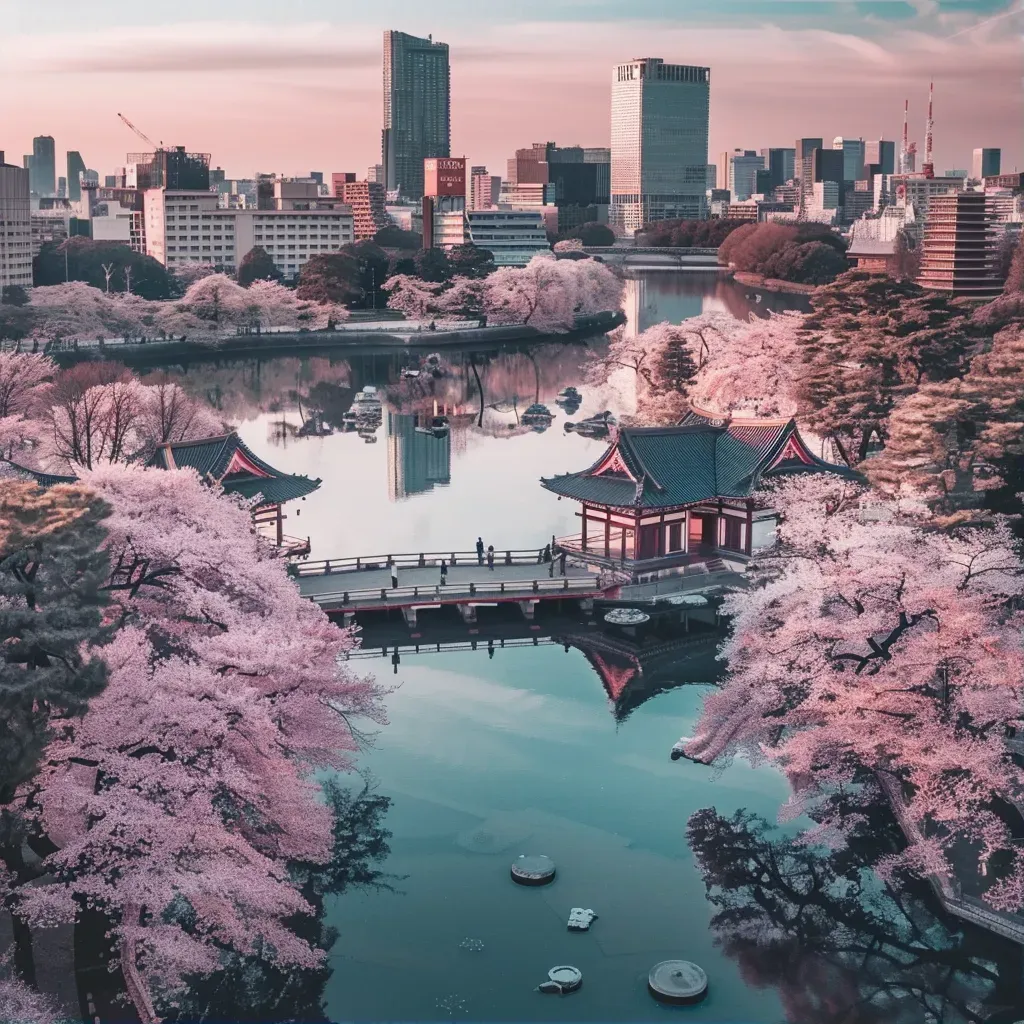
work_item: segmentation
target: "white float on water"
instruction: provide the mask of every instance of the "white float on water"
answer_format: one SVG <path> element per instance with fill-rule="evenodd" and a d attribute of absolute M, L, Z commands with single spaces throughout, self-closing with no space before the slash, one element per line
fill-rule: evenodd
<path fill-rule="evenodd" d="M 511 876 L 514 881 L 522 885 L 538 886 L 547 884 L 554 880 L 556 871 L 554 861 L 544 855 L 520 855 L 513 863 L 511 867 Z"/>
<path fill-rule="evenodd" d="M 663 1002 L 680 1004 L 697 1002 L 706 995 L 708 984 L 707 976 L 704 970 L 692 962 L 681 960 L 668 960 L 656 964 L 649 973 L 648 984 L 649 990 L 655 999 Z"/>

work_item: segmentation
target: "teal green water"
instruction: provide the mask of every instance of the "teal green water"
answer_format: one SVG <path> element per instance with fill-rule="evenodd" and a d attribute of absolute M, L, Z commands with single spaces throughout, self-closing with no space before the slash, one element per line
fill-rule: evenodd
<path fill-rule="evenodd" d="M 363 761 L 393 802 L 384 824 L 394 834 L 385 870 L 397 876 L 394 892 L 347 892 L 328 907 L 328 921 L 340 931 L 327 990 L 329 1017 L 338 1020 L 647 1020 L 679 1015 L 694 1021 L 777 1021 L 783 1017 L 775 992 L 747 988 L 736 965 L 715 948 L 707 927 L 711 912 L 686 841 L 686 819 L 698 808 L 713 805 L 725 814 L 743 806 L 772 819 L 787 793 L 781 776 L 737 762 L 720 773 L 668 757 L 671 746 L 694 722 L 705 686 L 686 685 L 652 697 L 618 725 L 598 675 L 578 650 L 551 646 L 500 650 L 489 660 L 486 651 L 405 657 L 396 678 L 382 662 L 359 663 L 401 683 L 388 701 L 391 720 Z M 657 961 L 682 958 L 700 963 L 710 976 L 709 996 L 699 1007 L 668 1008 L 654 1002 L 646 990 L 647 972 Z M 509 876 L 510 863 L 521 853 L 545 853 L 556 861 L 559 873 L 553 884 L 535 890 L 514 885 Z M 562 997 L 534 992 L 550 966 L 572 964 L 584 973 L 582 990 Z M 600 916 L 587 933 L 567 932 L 568 911 L 575 906 L 591 908 Z M 459 948 L 467 937 L 483 941 L 481 952 Z"/>

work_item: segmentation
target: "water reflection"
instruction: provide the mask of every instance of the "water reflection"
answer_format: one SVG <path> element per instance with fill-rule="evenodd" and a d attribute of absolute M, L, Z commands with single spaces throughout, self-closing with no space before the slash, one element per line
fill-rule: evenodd
<path fill-rule="evenodd" d="M 1022 949 L 1014 943 L 944 915 L 926 882 L 903 876 L 884 883 L 870 868 L 881 848 L 897 848 L 904 843 L 898 826 L 884 802 L 867 800 L 847 809 L 860 815 L 861 824 L 846 847 L 831 853 L 779 834 L 763 818 L 744 810 L 729 816 L 709 807 L 691 816 L 687 834 L 716 912 L 710 924 L 720 948 L 738 964 L 747 985 L 778 992 L 788 1021 L 798 1024 L 902 1024 L 1017 1021 L 1024 1010 L 1021 985 Z"/>

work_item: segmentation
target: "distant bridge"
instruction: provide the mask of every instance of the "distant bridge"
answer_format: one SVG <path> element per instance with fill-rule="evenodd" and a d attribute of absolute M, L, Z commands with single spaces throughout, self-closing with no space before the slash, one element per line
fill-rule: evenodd
<path fill-rule="evenodd" d="M 687 267 L 711 267 L 718 266 L 718 248 L 701 248 L 638 246 L 621 246 L 599 247 L 584 247 L 587 254 L 601 257 L 606 262 L 624 265 Z"/>

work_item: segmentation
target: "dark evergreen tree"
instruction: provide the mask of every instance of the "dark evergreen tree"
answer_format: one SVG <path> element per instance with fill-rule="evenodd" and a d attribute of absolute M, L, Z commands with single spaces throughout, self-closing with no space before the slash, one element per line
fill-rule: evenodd
<path fill-rule="evenodd" d="M 107 276 L 103 266 L 113 267 L 110 278 L 110 291 L 125 290 L 129 275 L 132 293 L 147 299 L 165 299 L 171 296 L 175 286 L 165 267 L 152 257 L 132 250 L 127 245 L 75 236 L 61 243 L 45 242 L 33 262 L 34 284 L 42 286 L 60 284 L 67 280 L 84 282 L 96 288 L 107 289 Z"/>
<path fill-rule="evenodd" d="M 247 287 L 256 280 L 263 280 L 280 281 L 283 275 L 276 266 L 270 256 L 262 246 L 254 246 L 242 259 L 237 272 L 237 281 L 242 287 Z"/>

